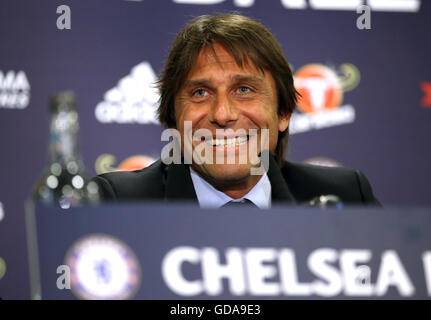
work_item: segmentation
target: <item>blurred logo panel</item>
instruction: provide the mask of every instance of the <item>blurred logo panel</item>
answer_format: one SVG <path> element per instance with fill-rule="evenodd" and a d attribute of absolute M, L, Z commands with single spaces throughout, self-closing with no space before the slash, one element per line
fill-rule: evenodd
<path fill-rule="evenodd" d="M 0 201 L 0 221 L 2 221 L 4 217 L 4 212 L 3 205 Z"/>
<path fill-rule="evenodd" d="M 358 6 L 365 4 L 369 6 L 373 11 L 390 12 L 397 12 L 414 13 L 420 11 L 421 0 L 344 0 L 281 0 L 281 4 L 285 9 L 306 10 L 304 9 L 321 10 L 346 11 L 347 10 L 355 11 Z M 189 5 L 215 5 L 226 0 L 173 0 L 174 3 Z M 255 5 L 255 0 L 234 0 L 233 5 L 237 7 L 251 7 Z M 141 0 L 125 0 L 128 1 L 143 1 Z"/>
<path fill-rule="evenodd" d="M 107 91 L 104 96 L 104 100 L 97 105 L 95 109 L 95 115 L 97 120 L 103 123 L 122 123 L 127 124 L 131 123 L 146 124 L 159 124 L 157 119 L 156 112 L 158 105 L 159 94 L 155 84 L 157 77 L 149 62 L 144 61 L 132 68 L 130 74 L 119 80 L 117 86 Z"/>
<path fill-rule="evenodd" d="M 344 96 L 344 92 L 352 90 L 357 87 L 360 81 L 360 71 L 352 64 L 346 63 L 339 66 L 338 72 L 322 64 L 309 64 L 302 67 L 295 73 L 294 78 L 295 87 L 301 95 L 298 100 L 298 110 L 293 113 L 290 126 L 290 133 L 294 134 L 318 129 L 351 123 L 355 121 L 355 110 L 352 105 L 348 104 L 342 105 Z"/>
<path fill-rule="evenodd" d="M 1 256 L 0 259 L 0 280 L 5 276 L 7 269 L 6 263 L 5 261 Z"/>
<path fill-rule="evenodd" d="M 123 242 L 111 236 L 102 234 L 93 234 L 85 237 L 77 241 L 69 250 L 66 255 L 65 264 L 70 267 L 71 275 L 71 290 L 79 299 L 98 299 L 102 300 L 121 299 L 129 299 L 133 297 L 139 288 L 141 280 L 141 271 L 139 263 L 133 251 Z"/>
<path fill-rule="evenodd" d="M 0 70 L 0 108 L 13 109 L 22 109 L 26 108 L 29 104 L 30 98 L 30 85 L 24 71 L 20 71 L 16 72 L 12 70 L 7 71 L 7 72 Z"/>
<path fill-rule="evenodd" d="M 421 82 L 420 87 L 424 94 L 423 98 L 421 100 L 421 105 L 426 108 L 431 108 L 431 82 Z"/>
<path fill-rule="evenodd" d="M 139 170 L 145 168 L 149 166 L 157 160 L 147 155 L 134 155 L 127 158 L 122 161 L 115 167 L 114 165 L 117 161 L 115 156 L 111 154 L 101 154 L 96 160 L 95 165 L 95 169 L 97 174 L 101 174 L 109 172 L 118 171 L 130 171 Z"/>

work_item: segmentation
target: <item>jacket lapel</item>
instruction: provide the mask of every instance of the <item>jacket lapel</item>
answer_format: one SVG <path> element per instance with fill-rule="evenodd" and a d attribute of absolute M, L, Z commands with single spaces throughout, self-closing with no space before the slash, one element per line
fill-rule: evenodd
<path fill-rule="evenodd" d="M 272 154 L 270 152 L 269 157 L 269 169 L 267 173 L 269 179 L 271 183 L 272 199 L 273 203 L 281 202 L 286 203 L 294 204 L 296 203 L 295 199 L 289 189 L 287 184 L 277 163 Z"/>
<path fill-rule="evenodd" d="M 190 174 L 188 165 L 183 164 L 172 164 L 167 167 L 166 180 L 165 199 L 168 201 L 191 200 L 197 201 L 197 197 L 194 188 L 192 180 Z"/>

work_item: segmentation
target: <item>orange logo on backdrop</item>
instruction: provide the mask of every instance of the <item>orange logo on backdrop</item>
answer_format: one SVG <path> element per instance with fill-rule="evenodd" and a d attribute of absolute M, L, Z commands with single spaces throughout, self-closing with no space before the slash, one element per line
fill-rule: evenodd
<path fill-rule="evenodd" d="M 336 109 L 341 103 L 343 99 L 343 89 L 336 73 L 326 66 L 318 64 L 309 64 L 299 69 L 295 75 L 295 86 L 297 90 L 301 95 L 298 101 L 298 107 L 302 112 L 311 114 L 323 111 Z"/>
<path fill-rule="evenodd" d="M 123 161 L 119 164 L 117 169 L 123 171 L 130 171 L 139 170 L 149 166 L 155 161 L 153 158 L 147 156 L 141 155 L 135 155 L 137 156 L 133 156 L 129 157 Z"/>
<path fill-rule="evenodd" d="M 111 154 L 101 154 L 96 160 L 95 165 L 95 169 L 98 174 L 102 174 L 107 172 L 118 171 L 130 171 L 139 170 L 149 166 L 157 160 L 149 156 L 145 155 L 137 155 L 131 156 L 122 161 L 119 165 L 115 166 L 114 165 L 116 161 L 116 157 Z"/>
<path fill-rule="evenodd" d="M 423 82 L 422 81 L 421 86 L 422 91 L 423 89 L 424 95 L 421 101 L 422 106 L 427 108 L 431 108 L 431 82 Z"/>

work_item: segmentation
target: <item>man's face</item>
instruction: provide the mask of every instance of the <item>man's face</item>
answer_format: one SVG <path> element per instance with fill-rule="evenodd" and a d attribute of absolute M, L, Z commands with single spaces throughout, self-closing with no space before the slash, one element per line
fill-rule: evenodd
<path fill-rule="evenodd" d="M 192 141 L 193 150 L 201 143 L 205 143 L 213 153 L 214 163 L 191 164 L 193 168 L 213 184 L 219 184 L 240 183 L 254 180 L 257 182 L 259 178 L 251 176 L 250 169 L 260 165 L 253 164 L 248 155 L 246 163 L 238 164 L 238 154 L 249 149 L 257 155 L 261 150 L 261 143 L 262 129 L 269 129 L 269 150 L 274 152 L 277 144 L 278 132 L 286 130 L 289 123 L 289 116 L 280 118 L 277 113 L 277 95 L 275 81 L 269 72 L 262 73 L 250 62 L 241 68 L 236 63 L 235 59 L 220 44 L 214 44 L 217 61 L 212 50 L 208 46 L 202 49 L 183 86 L 175 97 L 175 104 L 176 124 L 183 140 L 185 136 L 185 121 L 191 121 L 193 134 L 200 129 L 208 129 L 212 136 L 204 141 Z M 231 129 L 235 131 L 242 129 L 248 134 L 233 141 L 232 135 L 219 133 L 222 129 Z M 226 158 L 228 154 L 235 154 L 237 160 L 235 164 L 228 164 Z M 250 129 L 256 129 L 257 135 L 248 135 Z M 216 155 L 220 151 L 226 156 L 222 159 Z M 184 143 L 181 151 L 186 152 L 184 148 Z"/>

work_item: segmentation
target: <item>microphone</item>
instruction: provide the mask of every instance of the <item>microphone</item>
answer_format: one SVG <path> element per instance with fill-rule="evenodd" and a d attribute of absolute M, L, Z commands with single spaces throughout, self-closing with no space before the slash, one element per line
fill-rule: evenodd
<path fill-rule="evenodd" d="M 335 195 L 322 195 L 312 198 L 307 204 L 313 207 L 326 208 L 331 208 L 342 209 L 343 207 L 343 203 L 339 197 Z"/>

